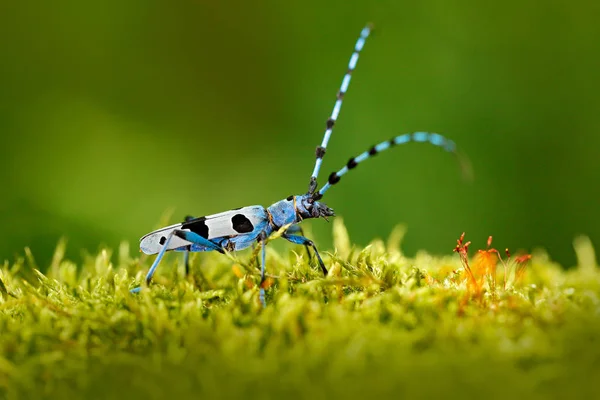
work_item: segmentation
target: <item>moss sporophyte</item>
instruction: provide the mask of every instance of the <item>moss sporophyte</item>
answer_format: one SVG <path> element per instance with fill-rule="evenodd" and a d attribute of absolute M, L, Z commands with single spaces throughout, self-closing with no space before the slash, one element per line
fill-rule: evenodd
<path fill-rule="evenodd" d="M 487 247 L 470 255 L 462 236 L 453 254 L 450 241 L 447 255 L 434 256 L 422 251 L 412 258 L 400 251 L 403 229 L 396 229 L 387 241 L 373 240 L 367 247 L 353 246 L 341 219 L 334 220 L 334 251 L 322 253 L 330 272 L 326 278 L 308 260 L 302 247 L 268 248 L 266 260 L 269 272 L 267 306 L 264 310 L 258 302 L 260 275 L 256 254 L 250 250 L 227 257 L 214 253 L 193 254 L 188 278 L 181 274 L 179 257 L 168 259 L 152 285 L 134 295 L 128 291 L 142 280 L 150 259 L 131 255 L 125 242 L 114 255 L 108 248 L 78 264 L 64 258 L 65 241 L 61 241 L 51 264 L 42 274 L 28 248 L 23 257 L 0 267 L 0 398 L 237 398 L 270 398 L 445 397 L 478 398 L 483 394 L 506 398 L 581 398 L 598 393 L 593 383 L 600 377 L 600 275 L 591 243 L 585 238 L 576 239 L 577 267 L 564 270 L 541 251 L 516 256 Z"/>

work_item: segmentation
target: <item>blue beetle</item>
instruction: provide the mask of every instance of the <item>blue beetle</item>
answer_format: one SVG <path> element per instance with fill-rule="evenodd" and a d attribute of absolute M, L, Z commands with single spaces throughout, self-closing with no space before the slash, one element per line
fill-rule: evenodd
<path fill-rule="evenodd" d="M 344 96 L 347 90 L 361 50 L 372 29 L 368 24 L 362 31 L 357 41 L 335 102 L 333 110 L 326 123 L 326 128 L 322 144 L 316 148 L 316 160 L 314 169 L 310 179 L 308 193 L 300 195 L 292 195 L 265 208 L 259 205 L 244 207 L 198 218 L 187 217 L 184 222 L 156 230 L 142 237 L 140 241 L 140 250 L 146 254 L 158 254 L 146 277 L 148 286 L 156 269 L 166 251 L 186 251 L 186 272 L 188 269 L 187 252 L 217 251 L 221 253 L 245 249 L 258 242 L 263 242 L 272 234 L 283 227 L 289 226 L 281 236 L 290 242 L 312 248 L 324 275 L 327 275 L 327 269 L 314 243 L 309 239 L 303 236 L 301 228 L 297 225 L 305 219 L 334 217 L 334 211 L 319 200 L 329 188 L 339 182 L 342 176 L 362 162 L 389 148 L 410 142 L 425 142 L 441 147 L 447 151 L 457 155 L 455 143 L 436 133 L 418 132 L 397 136 L 374 146 L 355 157 L 350 158 L 343 168 L 330 174 L 326 184 L 318 191 L 317 179 L 330 137 L 339 114 Z M 262 248 L 260 297 L 261 303 L 265 306 L 265 293 L 262 287 L 265 279 L 265 247 L 264 242 Z M 140 288 L 131 290 L 136 293 Z"/>

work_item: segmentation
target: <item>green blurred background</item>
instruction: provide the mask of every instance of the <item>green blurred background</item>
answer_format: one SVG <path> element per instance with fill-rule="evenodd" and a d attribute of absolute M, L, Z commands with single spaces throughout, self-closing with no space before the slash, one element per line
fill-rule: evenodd
<path fill-rule="evenodd" d="M 572 238 L 586 233 L 598 247 L 600 235 L 598 184 L 600 140 L 600 3 L 591 1 L 516 1 L 488 2 L 440 0 L 411 1 L 265 1 L 261 2 L 195 1 L 74 1 L 0 3 L 0 187 L 0 259 L 12 259 L 29 246 L 43 269 L 61 235 L 68 237 L 70 256 L 78 260 L 82 248 L 92 252 L 127 239 L 135 247 L 140 236 L 155 228 L 167 210 L 174 210 L 170 222 L 174 223 L 187 214 L 203 215 L 251 204 L 268 205 L 293 193 L 305 193 L 314 161 L 314 147 L 318 146 L 357 35 L 367 20 L 375 23 L 377 30 L 366 44 L 327 153 L 322 179 L 368 146 L 398 134 L 419 130 L 437 131 L 455 140 L 471 158 L 476 179 L 468 184 L 461 179 L 453 158 L 438 149 L 421 145 L 405 146 L 374 159 L 343 179 L 324 199 L 345 221 L 353 240 L 363 245 L 376 236 L 387 236 L 395 224 L 404 223 L 409 228 L 403 247 L 409 254 L 421 249 L 448 255 L 462 231 L 480 247 L 491 234 L 497 247 L 528 250 L 541 246 L 566 267 L 573 264 Z M 324 221 L 306 222 L 321 248 L 331 246 L 330 225 Z"/>

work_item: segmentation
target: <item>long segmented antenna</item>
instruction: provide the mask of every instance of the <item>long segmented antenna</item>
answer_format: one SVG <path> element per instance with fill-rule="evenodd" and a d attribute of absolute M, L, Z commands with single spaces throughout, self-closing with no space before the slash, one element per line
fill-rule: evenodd
<path fill-rule="evenodd" d="M 351 80 L 352 74 L 356 66 L 359 56 L 359 54 L 363 47 L 366 39 L 369 35 L 372 29 L 372 24 L 368 24 L 362 31 L 356 43 L 348 65 L 348 69 L 344 77 L 341 85 L 336 97 L 336 101 L 331 114 L 326 123 L 326 128 L 322 144 L 316 148 L 316 163 L 310 180 L 308 193 L 313 194 L 317 187 L 317 179 L 325 152 L 337 118 L 338 118 L 344 96 L 348 89 Z"/>
<path fill-rule="evenodd" d="M 339 182 L 342 176 L 362 162 L 383 151 L 395 146 L 411 142 L 426 142 L 442 148 L 447 151 L 456 154 L 459 160 L 463 174 L 466 178 L 470 179 L 471 175 L 470 164 L 466 158 L 456 151 L 456 146 L 454 142 L 437 133 L 419 132 L 397 136 L 390 140 L 382 142 L 372 147 L 368 150 L 355 157 L 351 158 L 343 168 L 336 172 L 330 174 L 327 182 L 312 198 L 318 201 L 329 188 Z"/>

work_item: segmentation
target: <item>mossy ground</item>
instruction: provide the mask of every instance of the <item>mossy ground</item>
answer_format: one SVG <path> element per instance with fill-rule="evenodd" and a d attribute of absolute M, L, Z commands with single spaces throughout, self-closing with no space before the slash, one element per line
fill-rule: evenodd
<path fill-rule="evenodd" d="M 323 253 L 331 274 L 324 280 L 319 269 L 309 265 L 303 249 L 268 250 L 268 271 L 274 275 L 267 292 L 268 308 L 262 309 L 258 302 L 258 269 L 250 252 L 237 255 L 237 261 L 212 252 L 193 256 L 191 277 L 184 278 L 172 259 L 162 264 L 151 287 L 134 296 L 128 290 L 142 282 L 150 260 L 131 257 L 128 246 L 124 244 L 113 258 L 108 250 L 88 258 L 79 266 L 62 258 L 63 245 L 59 245 L 52 266 L 42 275 L 29 252 L 14 263 L 5 262 L 0 271 L 0 398 L 126 398 L 130 399 L 191 398 L 372 398 L 376 396 L 400 398 L 568 398 L 594 397 L 600 377 L 600 274 L 590 246 L 583 240 L 577 249 L 581 265 L 566 272 L 542 254 L 534 255 L 522 279 L 515 281 L 513 270 L 505 287 L 500 263 L 495 283 L 490 275 L 482 277 L 481 291 L 470 287 L 457 254 L 435 257 L 422 253 L 411 259 L 399 252 L 400 230 L 385 243 L 377 239 L 365 248 L 352 247 L 340 221 L 334 227 L 336 253 Z"/>

